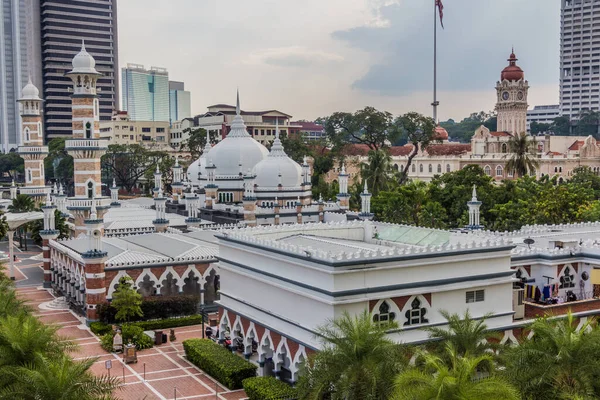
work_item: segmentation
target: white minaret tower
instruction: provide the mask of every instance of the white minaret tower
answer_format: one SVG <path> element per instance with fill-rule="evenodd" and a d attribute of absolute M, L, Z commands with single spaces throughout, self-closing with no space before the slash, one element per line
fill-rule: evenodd
<path fill-rule="evenodd" d="M 477 186 L 473 185 L 472 199 L 467 203 L 469 210 L 469 225 L 466 227 L 469 229 L 476 230 L 484 228 L 480 224 L 480 207 L 482 202 L 477 199 L 476 187 Z"/>
<path fill-rule="evenodd" d="M 178 155 L 175 160 L 175 164 L 172 169 L 173 179 L 172 185 L 173 199 L 178 202 L 183 192 L 184 184 L 183 186 L 182 180 L 183 174 L 183 170 L 178 161 Z"/>
<path fill-rule="evenodd" d="M 111 194 L 111 207 L 120 207 L 120 203 L 118 197 L 118 193 L 119 189 L 116 185 L 116 181 L 113 177 L 112 187 L 110 188 Z"/>
<path fill-rule="evenodd" d="M 157 195 L 154 199 L 156 214 L 156 218 L 153 222 L 156 232 L 165 232 L 168 227 L 169 222 L 166 218 L 166 206 L 167 198 L 163 194 L 162 188 L 159 187 Z"/>
<path fill-rule="evenodd" d="M 159 190 L 162 189 L 162 173 L 161 173 L 159 168 L 159 164 L 157 162 L 156 169 L 156 170 L 154 174 L 154 187 L 153 192 L 155 197 L 158 196 Z"/>
<path fill-rule="evenodd" d="M 194 193 L 187 193 L 185 197 L 185 204 L 188 216 L 185 220 L 186 225 L 188 228 L 193 227 L 199 227 L 201 220 L 198 215 L 200 203 L 199 197 Z"/>
<path fill-rule="evenodd" d="M 363 220 L 371 220 L 374 215 L 370 211 L 371 200 L 372 194 L 370 194 L 368 190 L 367 182 L 365 179 L 364 186 L 364 191 L 360 194 L 361 198 L 361 211 L 359 214 L 359 218 Z"/>
<path fill-rule="evenodd" d="M 349 209 L 349 203 L 350 195 L 348 192 L 348 184 L 349 176 L 346 172 L 345 168 L 345 164 L 342 164 L 341 172 L 338 175 L 339 188 L 339 192 L 337 196 L 340 208 L 343 210 Z"/>
<path fill-rule="evenodd" d="M 513 134 L 519 134 L 527 131 L 527 97 L 529 88 L 528 83 L 525 79 L 523 70 L 516 64 L 517 60 L 514 50 L 508 58 L 509 65 L 502 70 L 500 82 L 499 80 L 496 85 L 497 95 L 497 102 L 496 106 L 497 116 L 497 130 L 501 132 L 507 132 Z"/>

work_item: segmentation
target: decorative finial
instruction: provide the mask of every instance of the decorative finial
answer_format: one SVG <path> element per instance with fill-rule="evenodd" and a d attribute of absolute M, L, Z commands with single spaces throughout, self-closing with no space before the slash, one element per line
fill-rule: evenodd
<path fill-rule="evenodd" d="M 178 156 L 176 156 L 175 168 L 176 167 L 180 166 L 179 165 L 178 160 Z"/>
<path fill-rule="evenodd" d="M 59 185 L 59 195 L 62 195 L 60 196 L 64 195 L 63 191 L 63 187 L 61 182 Z"/>
<path fill-rule="evenodd" d="M 47 193 L 46 198 L 46 206 L 50 206 L 52 205 L 50 193 Z"/>
<path fill-rule="evenodd" d="M 344 163 L 342 165 L 341 172 L 344 176 L 346 174 L 345 165 Z"/>
<path fill-rule="evenodd" d="M 56 181 L 53 186 L 53 190 L 52 188 L 53 193 L 57 193 L 58 192 L 57 189 Z"/>
<path fill-rule="evenodd" d="M 28 75 L 28 85 L 33 85 L 31 77 L 31 75 Z"/>
<path fill-rule="evenodd" d="M 82 46 L 81 51 L 86 51 L 85 44 L 85 42 L 83 38 L 82 41 Z"/>
<path fill-rule="evenodd" d="M 90 212 L 90 219 L 93 220 L 97 219 L 97 214 L 96 203 L 93 199 Z"/>
<path fill-rule="evenodd" d="M 14 187 L 15 186 L 15 182 L 13 178 L 11 186 Z"/>
<path fill-rule="evenodd" d="M 472 193 L 472 201 L 477 201 L 476 185 L 474 183 Z"/>
<path fill-rule="evenodd" d="M 280 138 L 280 134 L 278 122 L 278 116 L 276 119 L 276 126 L 275 133 L 276 139 L 279 139 Z"/>
<path fill-rule="evenodd" d="M 240 107 L 239 92 L 239 87 L 237 90 L 236 111 L 236 115 L 241 115 Z"/>
<path fill-rule="evenodd" d="M 367 181 L 365 178 L 364 183 L 364 192 L 362 193 L 367 194 L 369 193 L 368 190 Z"/>
<path fill-rule="evenodd" d="M 116 182 L 115 178 L 113 178 L 113 182 L 112 187 L 115 188 L 116 188 Z"/>
<path fill-rule="evenodd" d="M 159 164 L 157 162 L 156 167 L 156 174 L 160 174 L 159 168 Z"/>

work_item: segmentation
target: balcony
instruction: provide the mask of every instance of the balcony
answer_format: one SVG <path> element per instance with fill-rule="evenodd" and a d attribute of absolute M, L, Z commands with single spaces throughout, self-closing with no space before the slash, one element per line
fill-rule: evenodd
<path fill-rule="evenodd" d="M 72 139 L 65 141 L 65 150 L 77 150 L 79 149 L 84 150 L 102 150 L 107 149 L 108 145 L 108 140 L 92 139 Z"/>
<path fill-rule="evenodd" d="M 18 149 L 18 153 L 21 154 L 48 154 L 49 151 L 47 146 L 19 146 Z"/>
<path fill-rule="evenodd" d="M 91 209 L 92 202 L 95 202 L 96 208 L 101 209 L 110 208 L 111 201 L 111 197 L 101 197 L 92 199 L 84 198 L 67 198 L 67 210 L 86 210 Z"/>

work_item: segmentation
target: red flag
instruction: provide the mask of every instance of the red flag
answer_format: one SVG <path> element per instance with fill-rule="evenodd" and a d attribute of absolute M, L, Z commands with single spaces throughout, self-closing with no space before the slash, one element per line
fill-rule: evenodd
<path fill-rule="evenodd" d="M 436 0 L 436 6 L 438 7 L 439 11 L 440 22 L 442 27 L 443 28 L 444 28 L 443 21 L 443 9 L 444 7 L 442 3 L 442 0 Z"/>

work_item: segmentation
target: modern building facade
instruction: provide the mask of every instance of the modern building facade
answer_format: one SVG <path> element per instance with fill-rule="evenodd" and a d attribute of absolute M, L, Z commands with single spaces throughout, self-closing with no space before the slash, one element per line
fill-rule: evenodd
<path fill-rule="evenodd" d="M 122 68 L 122 109 L 128 112 L 131 120 L 136 121 L 170 121 L 169 86 L 168 72 L 165 68 L 152 67 L 148 70 L 142 65 L 129 63 L 126 68 Z"/>
<path fill-rule="evenodd" d="M 560 60 L 560 114 L 576 120 L 581 110 L 588 109 L 600 111 L 600 41 L 600 0 L 561 0 L 561 37 Z"/>
<path fill-rule="evenodd" d="M 100 138 L 108 140 L 108 145 L 115 144 L 140 144 L 148 147 L 168 145 L 169 137 L 169 123 L 164 121 L 132 121 L 126 111 L 118 111 L 113 117 L 111 121 L 101 121 L 100 126 Z"/>
<path fill-rule="evenodd" d="M 20 143 L 20 127 L 21 123 L 18 101 L 21 91 L 30 77 L 34 86 L 41 87 L 41 64 L 39 12 L 39 0 L 0 0 L 0 138 L 1 150 L 6 152 L 17 147 Z"/>
<path fill-rule="evenodd" d="M 185 86 L 183 82 L 169 81 L 169 91 L 170 123 L 173 124 L 178 121 L 191 117 L 191 93 L 185 90 Z"/>
<path fill-rule="evenodd" d="M 542 123 L 547 124 L 552 124 L 554 121 L 554 119 L 560 116 L 560 107 L 557 103 L 556 105 L 542 105 L 536 106 L 532 109 L 527 111 L 527 132 L 530 132 L 530 126 L 532 122 Z"/>
<path fill-rule="evenodd" d="M 110 120 L 114 110 L 118 108 L 119 89 L 117 72 L 118 64 L 117 0 L 41 0 L 41 42 L 43 77 L 43 91 L 45 102 L 45 122 L 46 134 L 49 139 L 60 136 L 72 136 L 71 106 L 72 82 L 65 74 L 71 69 L 71 61 L 74 55 L 78 53 L 84 40 L 86 49 L 95 59 L 97 71 L 101 74 L 98 80 L 99 119 Z"/>
<path fill-rule="evenodd" d="M 322 139 L 326 137 L 324 126 L 313 122 L 305 121 L 299 121 L 297 122 L 293 122 L 290 124 L 300 126 L 300 133 L 305 140 L 310 141 L 314 141 Z"/>

